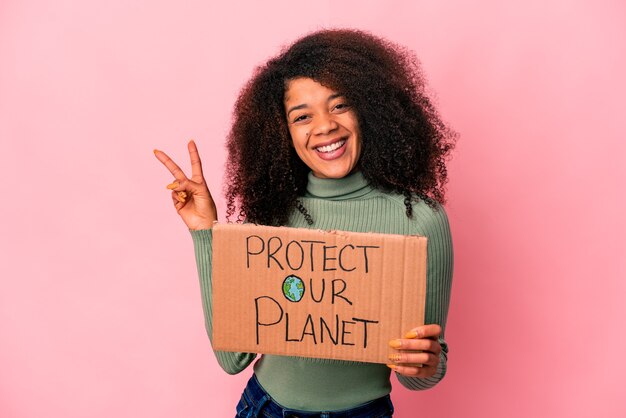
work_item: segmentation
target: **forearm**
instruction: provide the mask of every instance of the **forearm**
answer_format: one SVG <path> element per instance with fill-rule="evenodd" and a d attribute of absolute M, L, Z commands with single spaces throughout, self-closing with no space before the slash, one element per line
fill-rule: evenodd
<path fill-rule="evenodd" d="M 212 306 L 212 230 L 203 230 L 193 231 L 192 229 L 191 233 L 193 240 L 197 267 L 200 283 L 202 302 L 204 314 L 206 330 L 210 340 L 212 341 L 213 329 Z M 220 365 L 227 373 L 232 374 L 238 373 L 247 367 L 257 355 L 252 353 L 226 352 L 213 350 Z"/>
<path fill-rule="evenodd" d="M 425 324 L 437 324 L 441 326 L 441 333 L 438 340 L 441 346 L 441 351 L 436 371 L 432 376 L 425 378 L 409 377 L 397 373 L 398 380 L 406 387 L 412 390 L 421 390 L 433 387 L 445 376 L 447 368 L 447 359 L 448 347 L 445 341 L 445 330 L 450 300 L 453 266 L 453 253 L 451 236 L 447 216 L 442 208 L 433 213 L 417 233 L 428 237 L 427 273 L 426 308 L 425 315 Z"/>

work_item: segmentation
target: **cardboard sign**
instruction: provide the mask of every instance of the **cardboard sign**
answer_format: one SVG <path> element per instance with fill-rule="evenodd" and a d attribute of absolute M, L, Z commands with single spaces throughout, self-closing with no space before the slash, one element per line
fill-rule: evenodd
<path fill-rule="evenodd" d="M 426 261 L 427 239 L 420 236 L 362 233 L 232 224 L 216 224 L 213 229 L 213 349 L 220 350 L 337 359 L 381 363 L 388 363 L 387 355 L 393 351 L 388 345 L 389 339 L 400 338 L 410 329 L 423 324 L 426 286 Z"/>

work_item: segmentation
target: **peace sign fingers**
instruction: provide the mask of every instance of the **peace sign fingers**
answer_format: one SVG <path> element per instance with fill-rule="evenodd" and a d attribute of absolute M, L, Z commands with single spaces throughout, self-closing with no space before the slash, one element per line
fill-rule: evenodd
<path fill-rule="evenodd" d="M 184 173 L 180 168 L 165 152 L 155 149 L 154 153 L 156 157 L 170 172 L 174 177 L 174 178 L 180 182 L 188 180 Z"/>
<path fill-rule="evenodd" d="M 217 218 L 217 213 L 215 203 L 212 198 L 203 176 L 201 161 L 196 145 L 194 141 L 189 141 L 188 147 L 192 168 L 192 175 L 191 179 L 187 178 L 181 168 L 165 153 L 159 150 L 154 150 L 155 156 L 169 171 L 174 176 L 175 181 L 166 187 L 171 190 L 172 201 L 177 212 L 189 229 L 197 230 L 202 229 L 210 229 Z"/>
<path fill-rule="evenodd" d="M 188 144 L 188 149 L 190 157 L 191 164 L 192 170 L 192 181 L 199 183 L 203 182 L 204 179 L 201 160 L 195 143 L 192 139 Z"/>

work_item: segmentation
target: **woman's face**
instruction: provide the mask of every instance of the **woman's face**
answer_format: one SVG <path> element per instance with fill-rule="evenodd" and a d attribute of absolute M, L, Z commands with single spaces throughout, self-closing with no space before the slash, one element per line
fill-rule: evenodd
<path fill-rule="evenodd" d="M 296 78 L 288 82 L 284 102 L 288 126 L 295 150 L 299 157 L 312 171 L 316 177 L 325 178 L 343 178 L 355 169 L 361 153 L 361 144 L 360 133 L 356 113 L 341 94 L 324 86 L 310 78 Z"/>

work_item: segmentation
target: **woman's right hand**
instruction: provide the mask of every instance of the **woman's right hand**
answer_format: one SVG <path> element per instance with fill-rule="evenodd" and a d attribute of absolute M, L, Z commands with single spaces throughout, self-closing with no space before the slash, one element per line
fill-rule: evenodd
<path fill-rule="evenodd" d="M 201 162 L 195 142 L 193 140 L 188 143 L 188 149 L 191 161 L 192 173 L 191 179 L 187 178 L 184 173 L 176 163 L 168 156 L 164 152 L 155 149 L 154 152 L 156 157 L 170 172 L 174 176 L 175 181 L 166 187 L 172 191 L 172 200 L 177 211 L 188 228 L 192 230 L 210 229 L 217 218 L 217 214 L 216 207 L 206 183 L 203 175 Z"/>

